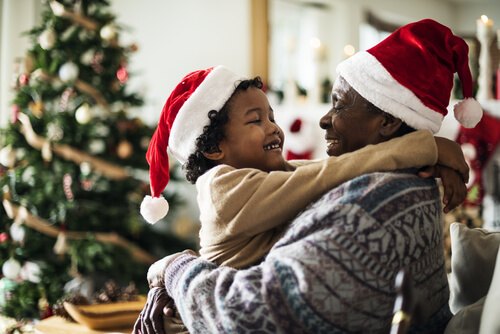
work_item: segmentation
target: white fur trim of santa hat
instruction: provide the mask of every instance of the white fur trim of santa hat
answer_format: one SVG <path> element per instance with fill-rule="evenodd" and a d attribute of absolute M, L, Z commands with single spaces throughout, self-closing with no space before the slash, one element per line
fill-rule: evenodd
<path fill-rule="evenodd" d="M 402 120 L 411 127 L 418 130 L 425 129 L 430 130 L 433 134 L 439 131 L 444 116 L 432 109 L 424 105 L 420 99 L 409 89 L 399 83 L 392 76 L 378 60 L 372 55 L 365 51 L 361 51 L 339 64 L 337 68 L 337 73 L 341 76 L 361 95 L 366 99 L 382 110 Z"/>
<path fill-rule="evenodd" d="M 169 147 L 170 151 L 181 164 L 185 163 L 190 155 L 194 153 L 196 149 L 196 140 L 203 132 L 204 127 L 211 123 L 208 117 L 208 112 L 212 110 L 219 111 L 231 97 L 240 81 L 247 79 L 223 66 L 217 66 L 212 70 L 180 109 L 171 128 L 169 143 Z"/>

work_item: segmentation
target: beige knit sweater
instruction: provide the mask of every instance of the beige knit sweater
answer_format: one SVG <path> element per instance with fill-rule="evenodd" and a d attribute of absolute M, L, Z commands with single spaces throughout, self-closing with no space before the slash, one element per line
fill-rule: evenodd
<path fill-rule="evenodd" d="M 287 164 L 286 171 L 274 171 L 269 173 L 254 169 L 236 169 L 227 165 L 220 165 L 213 168 L 200 177 L 196 183 L 201 224 L 200 237 L 200 256 L 217 264 L 239 268 L 245 268 L 260 261 L 279 238 L 291 219 L 309 204 L 328 190 L 358 176 L 375 171 L 400 169 L 433 165 L 437 162 L 438 154 L 434 138 L 428 130 L 422 130 L 376 145 L 370 145 L 357 151 L 319 161 L 291 161 Z"/>

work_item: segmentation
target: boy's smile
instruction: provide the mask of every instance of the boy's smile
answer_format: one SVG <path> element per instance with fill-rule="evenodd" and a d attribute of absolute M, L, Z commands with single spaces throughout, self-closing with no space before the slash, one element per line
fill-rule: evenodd
<path fill-rule="evenodd" d="M 282 130 L 274 121 L 274 114 L 266 96 L 262 90 L 250 86 L 247 90 L 239 91 L 233 95 L 229 101 L 229 119 L 224 129 L 224 138 L 219 144 L 220 153 L 218 162 L 230 165 L 236 168 L 255 168 L 266 172 L 284 169 L 285 161 L 282 152 L 284 137 Z"/>

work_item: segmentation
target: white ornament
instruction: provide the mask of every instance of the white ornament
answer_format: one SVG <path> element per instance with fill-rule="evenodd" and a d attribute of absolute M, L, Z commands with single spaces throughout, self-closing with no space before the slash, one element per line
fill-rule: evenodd
<path fill-rule="evenodd" d="M 0 164 L 4 166 L 9 168 L 13 168 L 15 164 L 16 158 L 15 152 L 11 145 L 8 145 L 0 150 Z"/>
<path fill-rule="evenodd" d="M 41 279 L 41 271 L 40 267 L 36 262 L 26 261 L 22 267 L 20 271 L 20 276 L 23 280 L 27 280 L 31 282 L 36 284 L 40 283 Z"/>
<path fill-rule="evenodd" d="M 75 117 L 78 123 L 82 124 L 86 124 L 90 122 L 93 118 L 93 114 L 88 104 L 84 103 L 77 109 L 75 113 Z"/>
<path fill-rule="evenodd" d="M 79 69 L 77 65 L 74 62 L 68 61 L 61 66 L 59 70 L 59 76 L 62 81 L 66 83 L 66 82 L 73 81 L 78 78 L 79 73 Z"/>
<path fill-rule="evenodd" d="M 106 148 L 106 145 L 104 141 L 99 139 L 94 139 L 90 141 L 89 146 L 89 150 L 91 154 L 99 154 L 104 152 Z"/>
<path fill-rule="evenodd" d="M 34 186 L 35 184 L 35 175 L 36 171 L 35 167 L 31 166 L 28 166 L 23 172 L 21 176 L 21 178 L 22 182 L 26 183 L 31 186 Z"/>
<path fill-rule="evenodd" d="M 117 34 L 116 28 L 111 24 L 108 24 L 102 27 L 100 31 L 100 35 L 103 40 L 109 41 L 115 38 Z"/>
<path fill-rule="evenodd" d="M 21 266 L 20 263 L 16 260 L 12 258 L 10 258 L 6 261 L 5 261 L 2 267 L 2 272 L 4 276 L 12 280 L 18 279 L 17 278 L 21 270 Z"/>
<path fill-rule="evenodd" d="M 11 239 L 17 242 L 21 243 L 24 241 L 25 237 L 25 230 L 23 226 L 19 223 L 15 223 L 11 225 L 10 232 Z"/>
<path fill-rule="evenodd" d="M 81 55 L 80 60 L 81 63 L 87 66 L 89 66 L 91 63 L 93 59 L 95 54 L 95 50 L 92 48 L 90 49 L 89 49 Z"/>
<path fill-rule="evenodd" d="M 45 50 L 50 50 L 54 45 L 57 39 L 55 30 L 53 28 L 49 28 L 45 30 L 44 30 L 40 36 L 39 37 L 38 41 L 41 47 Z"/>
<path fill-rule="evenodd" d="M 80 164 L 80 170 L 83 175 L 86 176 L 90 175 L 90 174 L 92 170 L 91 164 L 88 162 L 84 162 Z"/>
<path fill-rule="evenodd" d="M 51 141 L 56 142 L 62 139 L 64 135 L 63 129 L 58 125 L 54 123 L 49 123 L 47 127 L 47 136 Z"/>

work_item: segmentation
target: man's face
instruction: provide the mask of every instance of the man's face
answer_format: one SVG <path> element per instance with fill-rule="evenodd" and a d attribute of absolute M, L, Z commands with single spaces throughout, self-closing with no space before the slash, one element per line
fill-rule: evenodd
<path fill-rule="evenodd" d="M 326 131 L 325 139 L 327 140 L 327 154 L 330 156 L 339 156 L 345 153 L 354 151 L 370 144 L 376 144 L 383 141 L 380 135 L 380 128 L 384 121 L 383 113 L 378 114 L 368 111 L 369 102 L 353 89 L 342 77 L 338 77 L 334 85 L 332 92 L 332 107 L 326 115 L 321 118 L 320 123 L 320 127 Z"/>

